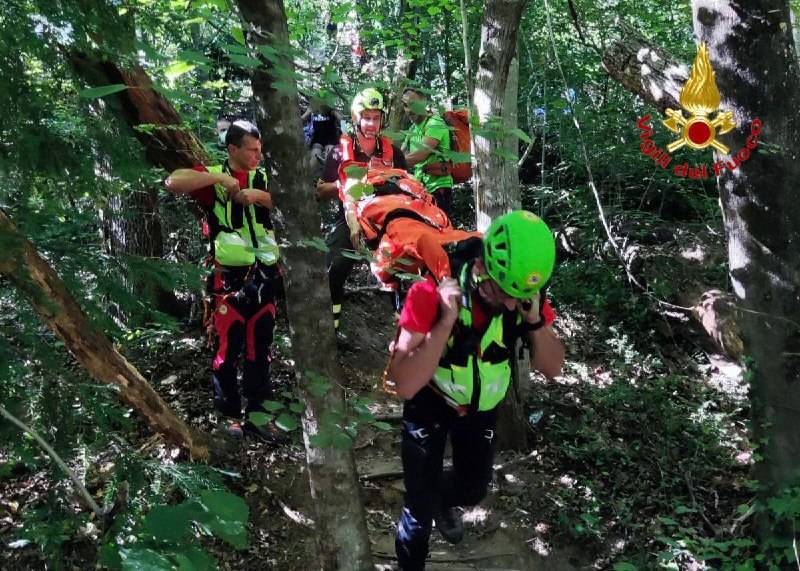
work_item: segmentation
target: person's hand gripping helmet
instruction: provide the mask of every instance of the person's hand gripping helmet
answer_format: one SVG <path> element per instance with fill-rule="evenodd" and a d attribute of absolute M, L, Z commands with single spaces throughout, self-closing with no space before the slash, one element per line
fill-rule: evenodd
<path fill-rule="evenodd" d="M 517 210 L 498 217 L 490 226 L 484 234 L 484 263 L 488 274 L 506 294 L 519 299 L 528 299 L 534 296 L 545 284 L 551 276 L 555 261 L 555 244 L 553 236 L 549 228 L 541 218 L 525 210 Z"/>

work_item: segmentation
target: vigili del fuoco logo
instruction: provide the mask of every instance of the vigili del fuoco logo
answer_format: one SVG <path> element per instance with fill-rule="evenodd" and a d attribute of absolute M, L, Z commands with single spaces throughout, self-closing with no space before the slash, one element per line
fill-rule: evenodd
<path fill-rule="evenodd" d="M 685 146 L 695 150 L 700 150 L 711 147 L 726 155 L 731 151 L 718 137 L 727 133 L 736 127 L 732 112 L 720 110 L 720 94 L 715 81 L 715 74 L 710 62 L 706 44 L 702 43 L 699 47 L 689 78 L 682 89 L 679 98 L 682 110 L 666 109 L 666 118 L 662 122 L 670 131 L 678 135 L 677 139 L 668 144 L 665 150 L 657 146 L 652 139 L 654 131 L 650 124 L 651 114 L 638 119 L 637 126 L 640 130 L 640 151 L 664 169 L 668 168 L 673 158 L 671 154 Z M 705 163 L 690 166 L 687 162 L 673 166 L 673 174 L 680 177 L 703 179 L 720 175 L 725 169 L 736 170 L 744 162 L 748 160 L 757 147 L 763 124 L 759 119 L 754 119 L 744 146 L 728 160 L 716 161 L 710 167 Z"/>

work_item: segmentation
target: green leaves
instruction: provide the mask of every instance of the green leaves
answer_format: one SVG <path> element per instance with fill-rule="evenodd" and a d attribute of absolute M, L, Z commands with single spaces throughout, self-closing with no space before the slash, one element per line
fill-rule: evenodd
<path fill-rule="evenodd" d="M 509 129 L 508 134 L 512 135 L 526 143 L 531 144 L 532 140 L 526 133 L 519 128 L 514 128 L 510 130 Z"/>
<path fill-rule="evenodd" d="M 129 548 L 116 549 L 112 542 L 102 548 L 102 560 L 113 567 L 121 564 L 121 568 L 126 571 L 204 571 L 216 569 L 216 563 L 210 555 L 194 545 L 196 529 L 217 536 L 239 550 L 248 547 L 246 525 L 250 510 L 242 498 L 224 490 L 215 489 L 203 492 L 197 500 L 190 500 L 177 505 L 161 505 L 153 507 L 143 521 L 133 532 L 140 541 Z"/>
<path fill-rule="evenodd" d="M 173 81 L 178 77 L 195 69 L 196 65 L 187 61 L 177 60 L 168 66 L 164 71 L 165 76 L 171 81 Z"/>
<path fill-rule="evenodd" d="M 174 569 L 172 562 L 165 556 L 151 549 L 145 548 L 120 549 L 120 554 L 122 561 L 122 567 L 123 571 L 164 571 Z"/>
<path fill-rule="evenodd" d="M 234 27 L 231 31 L 232 36 L 240 45 L 245 45 L 245 40 L 244 33 L 241 27 Z"/>
<path fill-rule="evenodd" d="M 351 165 L 344 168 L 344 171 L 347 178 L 359 179 L 363 177 L 367 174 L 368 169 L 355 165 Z"/>
<path fill-rule="evenodd" d="M 299 422 L 296 417 L 288 413 L 284 412 L 277 418 L 275 422 L 276 426 L 281 429 L 288 432 L 295 430 L 299 426 Z"/>
<path fill-rule="evenodd" d="M 127 89 L 127 85 L 123 84 L 112 84 L 83 90 L 78 93 L 80 97 L 89 99 L 105 97 L 105 96 L 123 91 Z"/>
<path fill-rule="evenodd" d="M 176 506 L 163 505 L 154 507 L 147 515 L 142 525 L 142 529 L 144 533 L 159 541 L 163 541 L 173 543 L 181 541 L 191 530 L 192 521 L 198 513 L 195 509 L 196 504 L 190 503 Z"/>
<path fill-rule="evenodd" d="M 206 491 L 201 497 L 200 504 L 207 510 L 206 519 L 202 523 L 215 534 L 239 550 L 247 547 L 246 523 L 249 517 L 249 508 L 242 498 L 229 492 L 221 490 Z"/>
<path fill-rule="evenodd" d="M 306 374 L 308 391 L 317 398 L 321 398 L 323 396 L 332 388 L 332 384 L 323 376 L 313 371 L 307 371 Z"/>
<path fill-rule="evenodd" d="M 244 67 L 249 68 L 259 68 L 262 64 L 258 59 L 245 55 L 228 53 L 226 56 L 231 62 Z"/>
<path fill-rule="evenodd" d="M 248 415 L 248 420 L 257 426 L 262 426 L 270 422 L 275 418 L 274 415 L 269 414 L 261 412 L 250 412 Z"/>
<path fill-rule="evenodd" d="M 322 252 L 327 252 L 328 248 L 325 242 L 325 240 L 319 237 L 315 237 L 311 239 L 303 239 L 297 242 L 297 245 L 303 247 L 311 247 L 316 249 Z"/>
<path fill-rule="evenodd" d="M 281 410 L 285 408 L 283 404 L 279 402 L 270 400 L 262 401 L 262 407 L 269 412 L 276 412 Z"/>
<path fill-rule="evenodd" d="M 120 550 L 121 566 L 124 571 L 208 571 L 217 569 L 216 562 L 209 554 L 196 547 L 188 546 L 182 549 L 160 552 L 148 548 L 138 547 Z"/>

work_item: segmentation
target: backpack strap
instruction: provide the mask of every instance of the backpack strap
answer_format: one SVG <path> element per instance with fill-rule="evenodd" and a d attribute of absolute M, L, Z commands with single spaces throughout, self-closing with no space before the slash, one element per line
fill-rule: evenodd
<path fill-rule="evenodd" d="M 259 205 L 254 206 L 255 212 L 255 218 L 256 222 L 264 226 L 265 229 L 269 230 L 273 230 L 273 225 L 272 223 L 269 209 Z M 267 191 L 267 181 L 266 176 L 260 167 L 256 171 L 252 181 L 252 188 Z"/>

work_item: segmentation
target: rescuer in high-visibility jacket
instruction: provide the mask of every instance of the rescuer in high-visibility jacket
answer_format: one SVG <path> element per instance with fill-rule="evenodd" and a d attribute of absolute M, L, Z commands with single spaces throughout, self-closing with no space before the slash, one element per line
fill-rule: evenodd
<path fill-rule="evenodd" d="M 407 165 L 402 151 L 387 137 L 380 134 L 385 122 L 386 109 L 383 96 L 375 88 L 367 88 L 356 94 L 352 102 L 351 110 L 353 133 L 341 135 L 339 144 L 327 157 L 323 175 L 317 184 L 317 195 L 320 200 L 338 199 L 347 175 L 348 166 L 371 168 L 394 168 L 407 170 Z M 355 263 L 353 259 L 344 255 L 343 251 L 357 248 L 359 237 L 358 223 L 355 218 L 355 213 L 343 207 L 341 201 L 337 221 L 325 240 L 328 248 L 327 260 L 334 325 L 338 330 L 344 295 L 344 284 Z"/>
<path fill-rule="evenodd" d="M 452 276 L 437 282 L 432 278 L 411 286 L 403 307 L 387 376 L 404 402 L 401 452 L 406 496 L 397 527 L 396 550 L 400 568 L 406 571 L 424 570 L 433 520 L 445 539 L 454 544 L 464 536 L 459 507 L 475 505 L 485 497 L 492 473 L 497 409 L 511 382 L 511 363 L 518 338 L 531 345 L 531 367 L 551 378 L 561 373 L 565 349 L 551 327 L 555 314 L 540 290 L 552 274 L 556 248 L 549 227 L 533 213 L 519 210 L 496 218 L 482 238 L 470 238 L 459 244 L 459 252 L 451 263 Z M 448 435 L 452 442 L 453 469 L 443 471 L 443 456 Z"/>
<path fill-rule="evenodd" d="M 259 165 L 262 157 L 260 132 L 252 123 L 238 119 L 229 126 L 224 138 L 229 157 L 222 165 L 175 170 L 166 180 L 167 189 L 174 193 L 188 193 L 204 207 L 207 217 L 207 230 L 213 267 L 208 289 L 212 299 L 212 328 L 215 334 L 215 351 L 212 363 L 212 380 L 214 403 L 219 412 L 229 419 L 228 433 L 236 437 L 242 437 L 245 431 L 267 441 L 274 442 L 282 439 L 282 435 L 273 425 L 259 425 L 242 416 L 242 396 L 246 398 L 245 414 L 264 411 L 262 403 L 273 396 L 270 374 L 271 347 L 274 333 L 276 310 L 275 300 L 277 283 L 280 278 L 278 266 L 279 253 L 270 216 L 272 200 L 267 183 L 267 175 Z M 241 361 L 242 385 L 240 394 L 236 368 Z"/>

